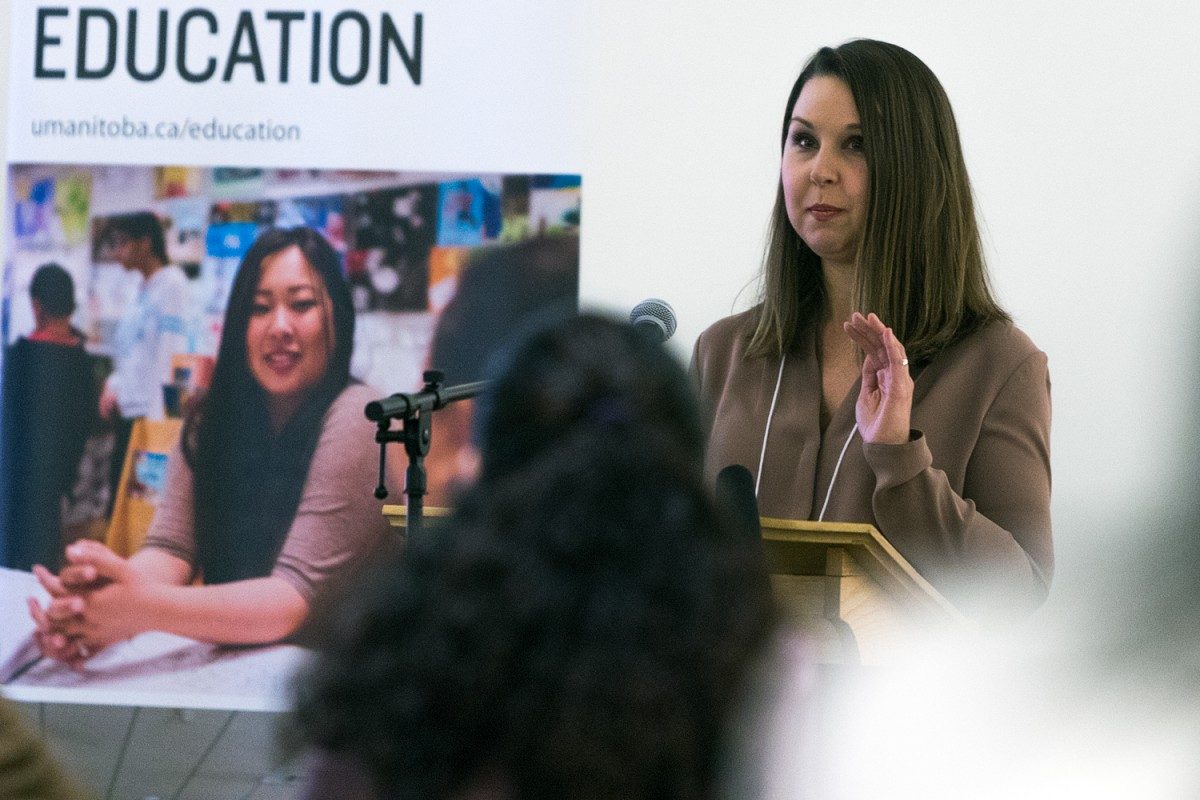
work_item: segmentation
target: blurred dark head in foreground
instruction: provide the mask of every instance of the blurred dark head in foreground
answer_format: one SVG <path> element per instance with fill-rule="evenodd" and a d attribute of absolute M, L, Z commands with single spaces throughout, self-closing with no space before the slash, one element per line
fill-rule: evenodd
<path fill-rule="evenodd" d="M 494 351 L 521 325 L 541 316 L 573 314 L 578 307 L 579 237 L 572 235 L 534 238 L 515 244 L 483 249 L 471 258 L 465 267 L 456 293 L 439 318 L 429 353 L 429 368 L 443 371 L 447 385 L 482 380 Z"/>
<path fill-rule="evenodd" d="M 304 738 L 321 748 L 362 763 L 388 797 L 704 798 L 710 794 L 720 733 L 740 687 L 743 671 L 771 630 L 772 610 L 758 543 L 737 534 L 715 510 L 700 475 L 702 437 L 688 380 L 668 353 L 627 326 L 585 314 L 536 333 L 510 354 L 487 399 L 479 432 L 484 457 L 480 482 L 462 497 L 455 518 L 409 546 L 391 565 L 366 579 L 356 601 L 343 608 L 324 653 L 300 686 L 297 721 Z"/>
<path fill-rule="evenodd" d="M 457 292 L 440 317 L 428 355 L 427 368 L 443 371 L 446 386 L 483 380 L 494 353 L 520 331 L 537 321 L 574 315 L 578 306 L 579 242 L 577 235 L 534 238 L 517 244 L 486 248 L 471 258 L 464 269 Z M 452 403 L 436 415 L 432 446 L 426 462 L 428 474 L 428 494 L 426 500 L 430 506 L 449 506 L 455 486 L 474 471 L 477 455 L 470 437 L 475 400 Z"/>

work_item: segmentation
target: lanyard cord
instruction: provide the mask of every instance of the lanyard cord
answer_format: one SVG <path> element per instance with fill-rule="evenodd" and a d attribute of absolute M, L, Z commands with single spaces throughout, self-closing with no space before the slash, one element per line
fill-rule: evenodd
<path fill-rule="evenodd" d="M 818 522 L 823 521 L 832 493 L 841 466 L 846 452 L 851 441 L 857 431 L 857 423 L 854 424 L 842 448 L 831 479 L 823 505 L 817 520 Z"/>
<path fill-rule="evenodd" d="M 771 424 L 778 399 L 784 368 L 786 361 L 786 353 L 781 356 L 781 360 L 776 383 L 769 410 L 765 426 L 758 467 L 756 474 L 755 491 L 755 495 L 757 499 L 761 480 L 767 443 Z"/>
<path fill-rule="evenodd" d="M 774 413 L 776 409 L 786 358 L 786 353 L 782 357 L 766 422 L 756 477 L 755 486 L 755 497 L 759 494 L 767 444 Z M 831 498 L 833 489 L 847 450 L 857 430 L 857 422 L 852 428 L 841 450 L 817 521 L 823 521 L 827 509 Z"/>

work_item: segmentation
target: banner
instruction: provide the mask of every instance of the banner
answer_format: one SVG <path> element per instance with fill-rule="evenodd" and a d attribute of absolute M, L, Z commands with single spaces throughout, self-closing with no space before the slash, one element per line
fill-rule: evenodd
<path fill-rule="evenodd" d="M 545 173 L 575 173 L 580 168 L 582 13 L 576 4 L 529 0 L 510 3 L 452 0 L 432 4 L 377 0 L 352 3 L 210 3 L 183 6 L 161 2 L 22 2 L 12 8 L 8 151 L 10 160 L 23 163 L 158 164 Z"/>
<path fill-rule="evenodd" d="M 207 390 L 227 323 L 247 324 L 230 306 L 231 289 L 247 254 L 265 230 L 310 227 L 333 249 L 354 310 L 351 377 L 379 394 L 417 389 L 427 368 L 446 368 L 450 384 L 477 379 L 488 354 L 521 320 L 551 304 L 578 303 L 578 247 L 582 203 L 581 144 L 582 12 L 575 4 L 474 2 L 236 3 L 215 0 L 197 5 L 159 3 L 20 2 L 12 9 L 3 299 L 0 315 L 5 380 L 0 448 L 0 612 L 7 620 L 0 646 L 0 678 L 4 693 L 21 699 L 258 709 L 286 706 L 286 680 L 304 652 L 290 645 L 231 649 L 170 622 L 94 653 L 72 668 L 37 653 L 26 595 L 50 603 L 31 571 L 34 563 L 61 570 L 66 543 L 95 539 L 123 559 L 133 556 L 174 489 L 166 477 L 183 428 Z M 467 416 L 446 414 L 429 459 L 432 506 L 448 503 Z M 70 309 L 54 317 L 45 285 L 69 285 Z M 363 420 L 360 448 L 376 453 L 372 425 Z M 394 452 L 392 490 L 400 489 L 403 458 Z M 203 586 L 202 566 L 175 552 L 190 569 Z M 274 387 L 269 376 L 258 381 L 270 407 Z M 62 361 L 86 363 L 66 376 Z M 285 538 L 278 559 L 288 559 L 292 542 Z M 48 452 L 55 469 L 39 468 Z"/>

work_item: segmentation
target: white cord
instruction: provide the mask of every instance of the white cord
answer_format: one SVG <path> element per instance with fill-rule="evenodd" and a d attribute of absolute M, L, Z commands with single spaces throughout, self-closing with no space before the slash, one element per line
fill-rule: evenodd
<path fill-rule="evenodd" d="M 756 475 L 755 488 L 755 496 L 758 496 L 764 464 L 766 447 L 770 429 L 780 389 L 784 367 L 786 360 L 786 353 L 781 356 L 781 361 L 773 396 L 771 402 L 764 432 L 763 440 L 760 452 L 760 458 Z"/>
<path fill-rule="evenodd" d="M 817 521 L 823 521 L 842 462 L 849 445 L 854 436 L 857 431 L 857 422 L 852 428 L 849 435 L 846 440 L 841 451 L 828 487 L 827 494 Z"/>
<path fill-rule="evenodd" d="M 776 407 L 786 360 L 786 353 L 781 358 L 779 370 L 766 422 L 755 484 L 755 496 L 758 497 L 765 460 L 765 455 L 771 424 Z M 845 454 L 857 430 L 857 422 L 852 428 L 842 448 L 831 479 L 824 502 L 817 521 L 823 521 Z"/>

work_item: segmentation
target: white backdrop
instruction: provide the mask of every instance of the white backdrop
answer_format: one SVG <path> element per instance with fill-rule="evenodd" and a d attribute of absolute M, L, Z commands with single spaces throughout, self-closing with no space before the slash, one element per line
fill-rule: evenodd
<path fill-rule="evenodd" d="M 1161 0 L 1132 9 L 1118 2 L 968 4 L 944 2 L 751 3 L 595 1 L 585 10 L 583 85 L 552 88 L 554 102 L 581 109 L 582 121 L 562 128 L 581 142 L 584 201 L 582 292 L 585 303 L 622 312 L 649 295 L 672 302 L 681 321 L 674 345 L 685 359 L 698 332 L 717 318 L 749 305 L 777 171 L 778 130 L 788 89 L 804 59 L 819 46 L 861 36 L 891 40 L 920 55 L 942 79 L 955 106 L 978 201 L 993 277 L 1003 302 L 1050 358 L 1054 405 L 1054 504 L 1060 583 L 1069 586 L 1073 565 L 1090 557 L 1097 530 L 1133 534 L 1103 522 L 1136 509 L 1171 502 L 1170 481 L 1191 443 L 1179 440 L 1195 408 L 1185 379 L 1200 340 L 1194 318 L 1200 236 L 1200 71 L 1200 9 L 1190 3 Z M 410 122 L 403 107 L 380 104 L 368 124 L 381 129 Z M 494 137 L 471 125 L 468 106 L 463 128 L 488 164 Z M 492 92 L 520 102 L 524 85 L 505 82 Z M 538 25 L 523 3 L 507 3 L 508 16 Z M 0 4 L 0 41 L 7 41 L 12 9 Z M 330 153 L 328 164 L 355 164 L 361 151 L 347 146 L 344 161 Z M 543 92 L 555 76 L 541 74 L 528 91 Z M 528 41 L 556 41 L 554 29 Z M 479 64 L 479 81 L 489 80 L 490 66 Z M 426 41 L 426 54 L 436 53 L 437 38 Z M 427 77 L 445 53 L 425 64 Z"/>

